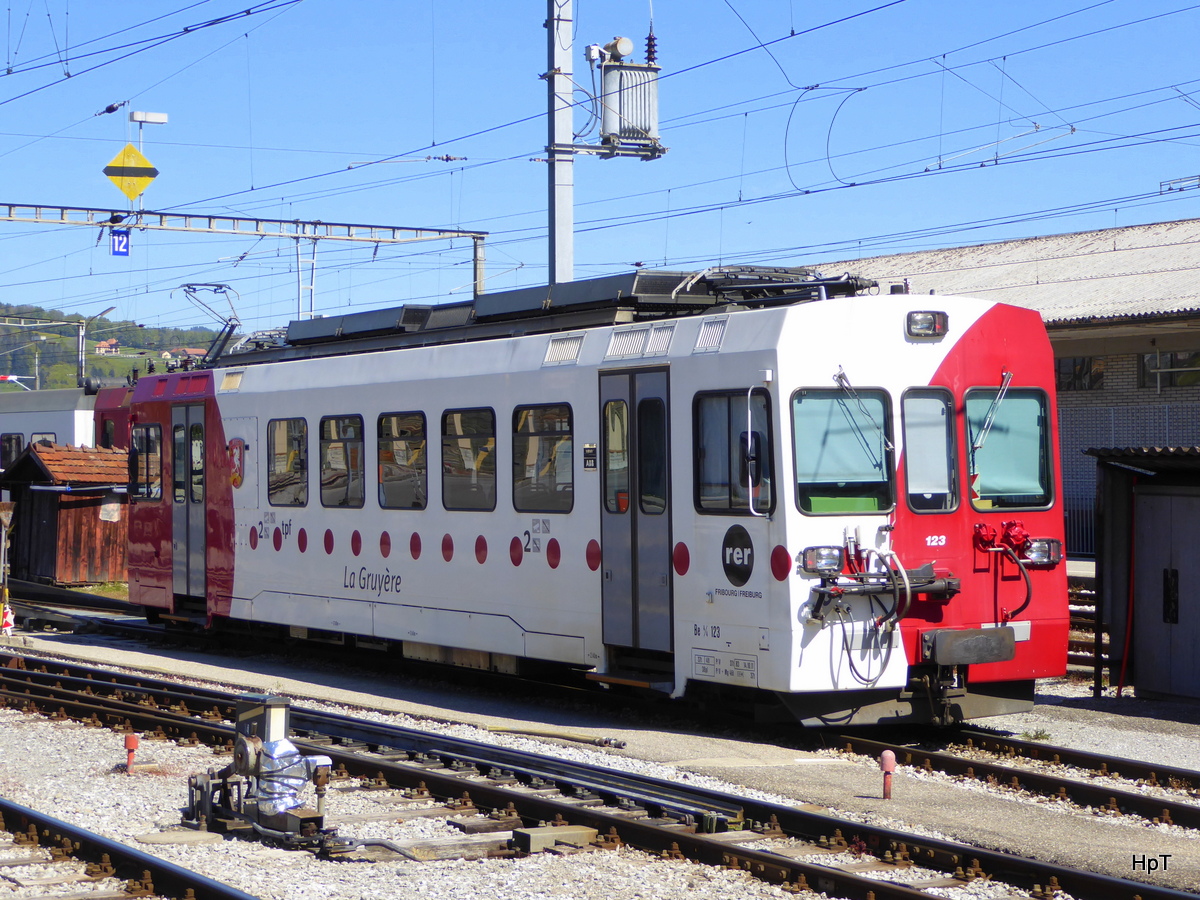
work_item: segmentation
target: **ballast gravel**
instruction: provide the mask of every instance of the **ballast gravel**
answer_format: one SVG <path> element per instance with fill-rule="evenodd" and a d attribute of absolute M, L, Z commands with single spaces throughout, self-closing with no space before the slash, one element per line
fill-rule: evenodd
<path fill-rule="evenodd" d="M 374 718 L 724 789 L 747 791 L 762 799 L 831 811 L 857 821 L 956 840 L 1193 892 L 1200 891 L 1200 842 L 1196 833 L 1126 817 L 1108 817 L 1008 790 L 971 787 L 901 766 L 891 801 L 882 801 L 880 770 L 871 760 L 843 755 L 836 747 L 816 752 L 796 749 L 758 730 L 747 736 L 735 728 L 714 732 L 687 718 L 649 723 L 584 704 L 565 709 L 527 702 L 504 692 L 493 695 L 330 668 L 317 673 L 292 661 L 204 656 L 190 651 L 158 653 L 85 643 L 76 637 L 18 637 L 25 651 L 55 654 L 254 692 L 285 695 L 298 705 L 325 707 L 363 718 Z M 629 849 L 517 860 L 330 862 L 237 839 L 211 844 L 137 846 L 265 899 L 415 897 L 427 899 L 492 896 L 520 898 L 675 898 L 685 892 L 698 898 L 791 897 L 740 873 L 663 860 Z M 138 835 L 177 827 L 189 774 L 226 764 L 208 749 L 144 742 L 138 757 L 153 756 L 164 774 L 126 776 L 116 767 L 125 758 L 120 736 L 67 723 L 52 723 L 5 710 L 0 716 L 0 794 L 134 844 Z M 1200 770 L 1200 706 L 1092 696 L 1088 685 L 1063 679 L 1039 684 L 1039 705 L 1029 713 L 981 721 L 994 728 L 1030 738 Z M 337 826 L 345 837 L 406 841 L 459 833 L 439 819 L 413 819 L 403 823 L 359 822 Z M 328 817 L 364 816 L 381 805 L 370 793 L 330 792 Z M 1012 895 L 1006 887 L 980 880 L 960 888 L 938 889 L 941 897 L 982 899 Z M 590 748 L 564 736 L 612 737 L 629 743 L 625 750 Z M 498 730 L 559 733 L 565 739 L 546 742 Z M 1148 873 L 1137 861 L 1166 856 L 1168 864 Z"/>
<path fill-rule="evenodd" d="M 255 842 L 233 839 L 201 844 L 142 844 L 138 836 L 177 829 L 187 794 L 187 776 L 228 762 L 208 749 L 143 742 L 136 759 L 138 766 L 154 764 L 156 771 L 125 774 L 122 738 L 111 731 L 49 720 L 11 710 L 0 710 L 0 796 L 123 842 L 267 900 L 418 898 L 422 900 L 476 900 L 482 896 L 538 900 L 551 897 L 632 900 L 673 900 L 683 896 L 702 898 L 782 898 L 790 896 L 743 873 L 659 859 L 645 853 L 626 849 L 561 856 L 543 854 L 526 858 L 435 861 L 323 861 L 307 853 L 267 847 Z M 339 826 L 339 835 L 352 839 L 379 839 L 397 842 L 462 836 L 462 832 L 437 819 L 415 818 L 403 823 L 369 822 Z M 372 792 L 334 792 L 328 799 L 336 818 L 380 813 L 384 808 Z M 21 898 L 22 892 L 3 890 L 5 880 L 15 889 L 17 883 L 0 867 L 0 896 Z M 42 886 L 27 896 L 44 896 L 49 888 Z M 71 885 L 71 894 L 88 887 Z M 0 859 L 7 848 L 0 843 Z"/>

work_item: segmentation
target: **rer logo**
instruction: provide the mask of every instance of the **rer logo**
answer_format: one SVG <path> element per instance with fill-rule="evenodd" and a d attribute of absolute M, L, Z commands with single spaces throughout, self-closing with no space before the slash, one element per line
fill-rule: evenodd
<path fill-rule="evenodd" d="M 751 539 L 745 528 L 740 525 L 733 525 L 727 531 L 722 542 L 722 566 L 730 583 L 739 587 L 747 583 L 753 571 L 753 548 Z"/>

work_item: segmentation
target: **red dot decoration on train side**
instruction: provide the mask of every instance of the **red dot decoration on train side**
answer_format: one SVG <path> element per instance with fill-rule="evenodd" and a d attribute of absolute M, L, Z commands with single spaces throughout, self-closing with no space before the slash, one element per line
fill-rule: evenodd
<path fill-rule="evenodd" d="M 308 540 L 306 529 L 300 528 L 297 535 L 297 543 L 299 551 L 302 553 L 306 552 Z"/>
<path fill-rule="evenodd" d="M 523 551 L 521 541 L 519 537 L 514 536 L 511 540 L 509 550 L 511 563 L 515 566 L 519 566 L 523 559 Z"/>
<path fill-rule="evenodd" d="M 386 559 L 390 556 L 391 548 L 391 538 L 387 531 L 381 533 L 379 545 L 381 556 Z"/>
<path fill-rule="evenodd" d="M 598 570 L 601 564 L 602 556 L 600 544 L 594 539 L 588 542 L 586 549 L 586 558 L 587 564 L 592 571 Z"/>
<path fill-rule="evenodd" d="M 332 554 L 335 545 L 334 536 L 331 530 L 326 529 L 324 536 L 324 549 L 327 554 Z"/>
<path fill-rule="evenodd" d="M 546 545 L 546 558 L 547 562 L 552 569 L 557 569 L 561 561 L 561 548 L 559 543 L 556 538 L 551 538 Z"/>
<path fill-rule="evenodd" d="M 477 537 L 475 544 L 475 556 L 478 563 L 481 564 L 485 563 L 488 551 L 486 539 L 483 535 Z"/>
<path fill-rule="evenodd" d="M 673 549 L 672 559 L 673 565 L 676 575 L 683 577 L 687 573 L 690 567 L 690 553 L 688 547 L 682 542 L 678 542 Z"/>
<path fill-rule="evenodd" d="M 275 551 L 281 550 L 283 539 L 282 531 L 279 527 L 275 527 L 273 534 L 273 544 Z"/>
<path fill-rule="evenodd" d="M 410 538 L 409 547 L 411 556 L 413 560 L 417 560 L 420 558 L 422 550 L 422 543 L 419 533 L 413 532 Z"/>
<path fill-rule="evenodd" d="M 771 557 L 771 570 L 774 577 L 779 581 L 785 581 L 792 570 L 792 559 L 786 547 L 779 545 L 772 550 Z"/>
<path fill-rule="evenodd" d="M 252 550 L 256 549 L 258 544 L 258 534 L 256 526 L 252 526 L 250 530 L 249 539 L 249 545 Z"/>
<path fill-rule="evenodd" d="M 352 554 L 356 557 L 360 555 L 362 548 L 362 540 L 360 532 L 357 530 L 353 530 L 351 537 L 351 546 Z"/>
<path fill-rule="evenodd" d="M 454 549 L 453 539 L 449 533 L 443 535 L 441 548 L 443 557 L 446 562 L 450 562 L 453 559 Z"/>

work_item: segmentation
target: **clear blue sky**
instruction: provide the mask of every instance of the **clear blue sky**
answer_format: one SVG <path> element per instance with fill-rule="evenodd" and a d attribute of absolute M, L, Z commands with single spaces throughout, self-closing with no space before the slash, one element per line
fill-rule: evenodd
<path fill-rule="evenodd" d="M 1160 182 L 1200 175 L 1200 76 L 1193 51 L 1200 34 L 1200 5 L 1152 0 L 981 3 L 976 0 L 842 0 L 576 0 L 575 72 L 581 85 L 590 79 L 582 48 L 627 34 L 642 60 L 651 14 L 659 45 L 661 136 L 669 152 L 658 161 L 576 159 L 576 278 L 626 271 L 635 263 L 689 270 L 720 262 L 798 265 L 932 247 L 1200 216 L 1200 189 L 1159 195 Z M 145 155 L 161 173 L 142 197 L 146 210 L 487 230 L 489 290 L 546 282 L 546 166 L 546 124 L 544 0 L 267 0 L 224 22 L 194 27 L 244 10 L 256 0 L 8 0 L 4 70 L 0 68 L 0 202 L 128 209 L 128 202 L 101 171 L 136 133 L 129 110 L 166 112 L 169 124 L 144 126 Z M 131 257 L 114 258 L 92 228 L 0 223 L 0 300 L 127 318 L 157 326 L 213 324 L 177 290 L 188 281 L 230 284 L 247 329 L 285 324 L 298 307 L 295 250 L 290 241 L 135 232 Z M 321 244 L 314 307 L 326 314 L 469 296 L 471 275 L 468 241 L 379 248 Z"/>

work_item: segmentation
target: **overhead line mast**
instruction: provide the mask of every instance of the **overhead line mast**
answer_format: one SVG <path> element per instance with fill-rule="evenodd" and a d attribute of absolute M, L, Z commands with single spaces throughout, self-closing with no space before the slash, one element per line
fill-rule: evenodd
<path fill-rule="evenodd" d="M 548 40 L 548 71 L 546 76 L 549 108 L 547 153 L 549 176 L 549 284 L 572 282 L 574 261 L 573 228 L 574 150 L 570 148 L 574 140 L 573 123 L 572 18 L 573 0 L 548 0 L 547 36 Z"/>
<path fill-rule="evenodd" d="M 601 144 L 576 144 L 573 123 L 575 85 L 571 57 L 573 49 L 573 0 L 547 0 L 547 37 L 548 139 L 547 150 L 549 237 L 549 284 L 567 283 L 574 280 L 573 213 L 574 174 L 573 163 L 576 153 L 591 153 L 605 158 L 632 156 L 649 161 L 667 152 L 658 139 L 656 43 L 652 28 L 647 40 L 647 62 L 641 65 L 625 61 L 633 49 L 629 38 L 615 38 L 605 46 L 589 45 L 585 53 L 590 65 L 599 65 L 602 75 L 601 95 L 590 98 L 601 110 Z"/>

